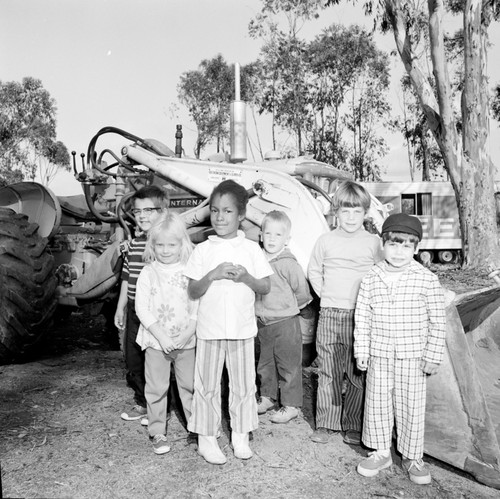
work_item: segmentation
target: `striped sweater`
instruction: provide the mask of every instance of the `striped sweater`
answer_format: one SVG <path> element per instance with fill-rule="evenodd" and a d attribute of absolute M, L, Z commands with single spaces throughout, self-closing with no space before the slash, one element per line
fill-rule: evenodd
<path fill-rule="evenodd" d="M 129 301 L 135 301 L 136 288 L 137 280 L 142 269 L 146 265 L 142 258 L 146 244 L 146 237 L 141 237 L 132 239 L 128 247 L 128 251 L 124 255 L 124 263 L 122 273 L 122 280 L 128 282 L 128 287 L 127 296 Z"/>

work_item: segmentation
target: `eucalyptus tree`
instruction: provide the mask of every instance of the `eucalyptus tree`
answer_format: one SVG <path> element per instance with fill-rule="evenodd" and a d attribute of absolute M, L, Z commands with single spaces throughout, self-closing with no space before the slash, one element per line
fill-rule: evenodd
<path fill-rule="evenodd" d="M 391 27 L 397 50 L 416 93 L 430 129 L 434 136 L 442 154 L 446 169 L 455 192 L 459 213 L 465 267 L 487 270 L 500 267 L 500 250 L 496 226 L 496 210 L 494 194 L 495 168 L 491 161 L 488 149 L 489 129 L 489 94 L 487 70 L 488 40 L 488 29 L 492 21 L 497 20 L 500 15 L 500 0 L 454 0 L 447 2 L 440 0 L 428 0 L 426 7 L 420 2 L 404 0 L 384 0 L 376 4 L 381 6 L 382 26 Z M 443 20 L 446 6 L 462 14 L 463 46 L 462 60 L 464 77 L 461 95 L 461 118 L 459 127 L 453 109 L 453 94 L 447 57 L 445 49 L 445 34 Z M 426 26 L 429 35 L 430 55 L 434 85 L 430 83 L 423 67 L 428 63 L 415 50 L 414 40 L 417 35 L 412 13 L 415 7 L 426 9 Z M 368 12 L 372 12 L 374 2 L 364 2 Z M 338 3 L 338 0 L 328 0 L 329 4 Z"/>
<path fill-rule="evenodd" d="M 371 35 L 358 25 L 346 26 L 334 24 L 325 30 L 312 41 L 308 48 L 308 57 L 312 83 L 310 88 L 312 109 L 315 124 L 314 135 L 312 140 L 314 156 L 318 159 L 328 162 L 338 167 L 351 170 L 357 180 L 379 179 L 380 167 L 378 160 L 386 154 L 387 147 L 382 133 L 389 127 L 389 116 L 390 108 L 387 97 L 390 80 L 388 56 L 376 47 Z"/>
<path fill-rule="evenodd" d="M 445 173 L 443 157 L 432 133 L 428 125 L 426 117 L 421 106 L 409 79 L 408 75 L 404 75 L 400 80 L 401 88 L 401 96 L 402 115 L 395 118 L 393 122 L 394 128 L 399 131 L 403 135 L 404 141 L 406 147 L 410 177 L 412 181 L 428 181 L 441 179 L 445 179 Z M 417 177 L 420 171 L 420 178 Z"/>
<path fill-rule="evenodd" d="M 272 120 L 272 135 L 273 149 L 277 148 L 276 126 L 292 131 L 295 137 L 297 154 L 301 155 L 305 150 L 304 137 L 305 130 L 310 126 L 311 115 L 309 111 L 308 93 L 306 41 L 300 37 L 300 32 L 307 21 L 318 17 L 318 13 L 324 6 L 324 0 L 262 0 L 262 10 L 249 23 L 250 36 L 261 39 L 263 43 L 260 56 L 262 67 L 262 95 L 260 113 L 270 113 Z"/>
<path fill-rule="evenodd" d="M 70 171 L 70 156 L 67 147 L 60 141 L 53 141 L 44 147 L 42 154 L 38 154 L 35 159 L 37 166 L 38 175 L 42 184 L 49 186 L 54 179 L 55 176 L 62 170 Z M 32 180 L 35 180 L 35 175 L 32 175 Z"/>
<path fill-rule="evenodd" d="M 54 175 L 59 167 L 69 168 L 69 155 L 60 155 L 62 143 L 56 141 L 56 103 L 49 93 L 43 86 L 41 81 L 32 77 L 26 77 L 20 82 L 13 81 L 7 82 L 0 82 L 0 184 L 8 184 L 19 181 L 26 177 L 34 179 L 42 161 L 49 161 L 54 167 Z M 58 154 L 54 156 L 51 151 L 57 150 Z"/>
<path fill-rule="evenodd" d="M 234 96 L 234 70 L 219 53 L 215 58 L 202 60 L 197 70 L 188 71 L 182 74 L 177 89 L 180 102 L 186 106 L 190 115 L 197 127 L 198 133 L 194 150 L 195 157 L 199 158 L 202 151 L 209 143 L 215 140 L 218 153 L 225 150 L 225 143 L 229 136 L 229 113 L 230 103 Z"/>

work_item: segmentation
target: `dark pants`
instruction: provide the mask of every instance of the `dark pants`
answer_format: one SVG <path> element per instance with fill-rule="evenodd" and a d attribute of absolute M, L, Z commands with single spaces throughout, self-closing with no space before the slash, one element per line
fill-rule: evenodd
<path fill-rule="evenodd" d="M 277 400 L 279 390 L 281 406 L 301 407 L 303 401 L 302 378 L 302 338 L 298 316 L 296 316 L 276 323 L 264 326 L 259 322 L 258 336 L 260 343 L 260 355 L 257 370 L 260 381 L 260 395 Z"/>
<path fill-rule="evenodd" d="M 127 321 L 125 334 L 124 349 L 125 366 L 127 371 L 126 376 L 127 383 L 134 391 L 134 399 L 137 404 L 146 407 L 145 391 L 145 355 L 141 348 L 136 342 L 137 335 L 140 324 L 140 322 L 135 312 L 135 306 L 134 302 L 129 301 L 127 307 Z"/>

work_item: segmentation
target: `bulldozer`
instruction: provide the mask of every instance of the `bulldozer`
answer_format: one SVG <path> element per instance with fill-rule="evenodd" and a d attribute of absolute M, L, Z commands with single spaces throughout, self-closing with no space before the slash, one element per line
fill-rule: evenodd
<path fill-rule="evenodd" d="M 128 200 L 135 191 L 145 185 L 158 184 L 169 192 L 170 208 L 181 213 L 194 243 L 199 243 L 210 235 L 208 199 L 215 185 L 226 179 L 233 179 L 249 191 L 249 201 L 242 227 L 248 238 L 258 241 L 261 221 L 267 212 L 278 209 L 285 211 L 292 221 L 290 248 L 305 271 L 315 241 L 320 235 L 332 229 L 335 221 L 331 208 L 331 196 L 339 182 L 350 177 L 348 173 L 306 157 L 248 162 L 246 156 L 245 105 L 236 87 L 236 98 L 231 105 L 230 155 L 209 160 L 191 159 L 182 155 L 182 128 L 177 125 L 175 150 L 154 139 L 144 139 L 113 127 L 102 128 L 90 141 L 85 164 L 78 168 L 73 154 L 74 177 L 82 183 L 82 196 L 57 197 L 48 188 L 33 182 L 24 182 L 0 188 L 0 363 L 18 362 L 48 331 L 56 309 L 72 311 L 86 304 L 114 304 L 121 270 L 121 245 L 133 236 L 134 227 Z M 444 362 L 438 374 L 428 378 L 425 448 L 427 454 L 469 473 L 482 483 L 500 490 L 500 285 L 493 284 L 487 288 L 455 296 L 448 294 L 446 352 Z M 386 207 L 372 197 L 372 207 L 367 215 L 369 226 L 379 230 L 388 212 Z M 99 151 L 97 146 L 108 137 L 118 135 L 124 141 L 120 153 L 106 147 Z M 313 327 L 309 323 L 303 330 L 304 342 L 314 341 Z"/>

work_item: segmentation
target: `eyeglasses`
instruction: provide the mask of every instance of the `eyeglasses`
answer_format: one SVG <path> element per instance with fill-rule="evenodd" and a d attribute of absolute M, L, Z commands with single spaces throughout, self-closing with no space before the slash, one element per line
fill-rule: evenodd
<path fill-rule="evenodd" d="M 159 207 L 146 207 L 148 208 L 138 209 L 136 208 L 131 210 L 131 213 L 135 216 L 137 216 L 143 213 L 148 216 L 152 214 L 153 212 L 161 210 L 161 208 Z"/>

